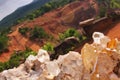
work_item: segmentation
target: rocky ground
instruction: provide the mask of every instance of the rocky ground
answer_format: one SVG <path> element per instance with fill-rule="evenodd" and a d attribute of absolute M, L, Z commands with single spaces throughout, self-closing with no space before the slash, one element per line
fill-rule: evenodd
<path fill-rule="evenodd" d="M 25 63 L 22 64 L 17 68 L 6 70 L 0 73 L 0 80 L 120 80 L 120 41 L 119 41 L 116 39 L 111 39 L 103 34 L 98 32 L 95 32 L 93 35 L 93 41 L 95 41 L 91 44 L 86 43 L 82 49 L 81 54 L 77 52 L 71 51 L 68 54 L 60 56 L 59 57 L 57 60 L 50 61 L 50 59 L 48 53 L 44 50 L 40 49 L 36 57 L 31 55 L 26 59 Z"/>

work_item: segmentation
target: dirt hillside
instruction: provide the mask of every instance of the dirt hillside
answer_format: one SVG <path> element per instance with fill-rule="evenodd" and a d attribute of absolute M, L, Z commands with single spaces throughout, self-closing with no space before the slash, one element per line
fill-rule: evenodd
<path fill-rule="evenodd" d="M 0 55 L 0 62 L 2 62 L 7 61 L 10 57 L 11 54 L 15 51 L 23 50 L 27 47 L 29 47 L 35 51 L 37 52 L 38 50 L 45 42 L 40 43 L 38 42 L 31 41 L 26 37 L 22 36 L 18 31 L 18 28 L 21 27 L 27 27 L 32 28 L 36 26 L 39 26 L 45 29 L 46 32 L 54 37 L 54 38 L 53 42 L 58 39 L 58 34 L 63 32 L 69 28 L 71 27 L 78 28 L 78 26 L 79 22 L 96 16 L 98 13 L 98 9 L 97 4 L 94 4 L 93 6 L 94 1 L 93 3 L 92 0 L 84 0 L 86 1 L 79 0 L 81 1 L 74 2 L 64 6 L 64 7 L 59 8 L 55 10 L 53 10 L 49 12 L 44 14 L 44 15 L 37 18 L 31 21 L 26 21 L 16 26 L 13 27 L 16 28 L 12 33 L 8 35 L 10 39 L 9 46 L 9 51 Z"/>

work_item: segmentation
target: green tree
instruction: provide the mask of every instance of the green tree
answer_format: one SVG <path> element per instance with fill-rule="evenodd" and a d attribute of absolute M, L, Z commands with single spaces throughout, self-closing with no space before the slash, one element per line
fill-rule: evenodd
<path fill-rule="evenodd" d="M 34 19 L 36 15 L 33 13 L 28 14 L 25 18 L 27 18 L 29 20 L 33 20 Z"/>
<path fill-rule="evenodd" d="M 47 3 L 42 7 L 43 11 L 43 12 L 47 12 L 51 10 L 52 10 L 52 6 L 48 3 Z"/>
<path fill-rule="evenodd" d="M 30 35 L 30 39 L 43 39 L 48 37 L 48 36 L 44 29 L 40 27 L 33 27 L 35 28 L 31 31 Z"/>
<path fill-rule="evenodd" d="M 0 35 L 0 53 L 5 50 L 7 49 L 8 45 L 8 37 L 4 35 Z"/>
<path fill-rule="evenodd" d="M 29 28 L 27 27 L 23 27 L 25 28 L 19 28 L 19 32 L 23 35 L 26 35 L 27 31 L 28 33 Z"/>

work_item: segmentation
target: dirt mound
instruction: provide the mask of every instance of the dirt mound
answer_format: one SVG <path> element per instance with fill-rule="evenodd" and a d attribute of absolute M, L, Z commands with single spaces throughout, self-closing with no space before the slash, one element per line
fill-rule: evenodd
<path fill-rule="evenodd" d="M 97 12 L 97 8 L 96 7 L 91 5 L 89 1 L 78 1 L 78 4 L 77 2 L 75 3 L 70 4 L 65 7 L 63 11 L 63 14 L 65 14 L 66 12 L 66 15 L 63 15 L 62 20 L 62 23 L 66 25 L 71 25 L 76 26 L 74 25 L 78 26 L 80 21 L 83 21 L 90 18 L 95 17 L 98 13 Z M 71 10 L 68 14 L 67 12 L 67 10 L 68 12 L 71 7 Z M 79 6 L 73 6 L 75 5 L 81 5 Z M 73 10 L 73 7 L 77 7 L 75 8 Z"/>

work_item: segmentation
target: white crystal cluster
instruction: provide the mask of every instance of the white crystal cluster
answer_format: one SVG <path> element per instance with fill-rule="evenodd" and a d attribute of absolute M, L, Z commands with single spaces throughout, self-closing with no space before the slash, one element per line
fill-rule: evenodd
<path fill-rule="evenodd" d="M 94 32 L 92 38 L 93 36 L 94 43 L 97 44 L 101 45 L 104 49 L 105 48 L 107 47 L 107 44 L 110 40 L 110 38 L 106 36 L 102 33 L 98 32 Z"/>
<path fill-rule="evenodd" d="M 104 36 L 104 34 L 99 32 L 95 32 L 92 37 L 93 37 L 94 42 L 91 44 L 86 43 L 83 47 L 81 51 L 81 54 L 77 52 L 71 51 L 68 53 L 64 55 L 60 55 L 58 59 L 53 61 L 50 61 L 50 58 L 48 53 L 47 52 L 47 51 L 40 49 L 37 55 L 35 56 L 31 55 L 26 59 L 25 63 L 21 64 L 19 67 L 7 70 L 4 70 L 4 71 L 0 73 L 0 80 L 120 80 L 120 66 L 119 68 L 120 62 L 120 42 L 116 39 L 111 40 L 111 39 L 106 36 Z"/>
<path fill-rule="evenodd" d="M 50 60 L 48 53 L 44 50 L 40 49 L 37 56 L 30 55 L 26 60 L 24 64 L 22 64 L 17 68 L 15 68 L 3 71 L 4 72 L 0 73 L 0 80 L 54 80 L 52 79 L 61 80 L 80 80 L 82 78 L 83 74 L 82 72 L 83 68 L 81 56 L 79 53 L 75 52 L 70 52 L 67 54 L 59 57 L 57 60 L 51 61 Z M 65 79 L 62 79 L 63 78 Z"/>

